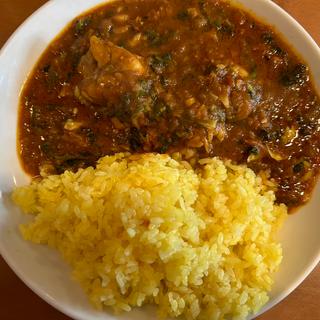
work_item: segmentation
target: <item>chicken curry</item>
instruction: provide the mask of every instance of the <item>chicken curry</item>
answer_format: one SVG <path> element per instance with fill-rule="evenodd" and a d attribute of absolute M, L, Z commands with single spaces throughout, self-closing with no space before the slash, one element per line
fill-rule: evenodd
<path fill-rule="evenodd" d="M 311 81 L 308 68 L 271 28 L 258 21 L 248 13 L 221 0 L 119 0 L 97 8 L 75 19 L 50 45 L 37 64 L 22 92 L 18 136 L 18 146 L 24 170 L 32 176 L 63 172 L 93 165 L 102 156 L 124 151 L 139 152 L 179 153 L 193 165 L 198 157 L 215 156 L 246 164 L 256 172 L 267 169 L 278 184 L 277 199 L 292 208 L 305 203 L 309 198 L 319 170 L 320 158 L 320 102 Z"/>

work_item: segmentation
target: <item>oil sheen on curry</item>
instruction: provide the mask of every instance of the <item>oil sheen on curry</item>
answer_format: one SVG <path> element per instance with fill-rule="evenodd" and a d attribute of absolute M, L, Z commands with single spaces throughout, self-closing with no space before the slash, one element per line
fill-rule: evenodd
<path fill-rule="evenodd" d="M 256 172 L 267 169 L 278 184 L 277 200 L 293 208 L 305 203 L 309 198 L 319 169 L 320 159 L 320 101 L 310 80 L 308 68 L 272 30 L 242 10 L 220 0 L 126 0 L 109 3 L 77 18 L 66 29 L 47 49 L 31 74 L 22 94 L 20 113 L 18 146 L 24 170 L 33 176 L 62 172 L 92 165 L 102 156 L 124 151 L 137 152 L 179 153 L 193 165 L 199 157 L 216 156 L 239 163 L 245 163 Z"/>

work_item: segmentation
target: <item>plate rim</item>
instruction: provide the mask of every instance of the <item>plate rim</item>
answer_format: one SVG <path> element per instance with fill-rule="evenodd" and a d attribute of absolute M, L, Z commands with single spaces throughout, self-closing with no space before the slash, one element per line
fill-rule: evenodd
<path fill-rule="evenodd" d="M 35 283 L 35 281 L 29 279 L 24 276 L 23 272 L 18 269 L 10 259 L 10 255 L 1 242 L 0 243 L 0 253 L 2 257 L 11 269 L 25 285 L 39 297 L 45 301 L 50 305 L 64 314 L 76 320 L 89 320 L 86 316 L 78 313 L 74 311 L 46 293 L 46 290 Z M 300 276 L 285 290 L 275 298 L 271 300 L 256 314 L 248 319 L 254 319 L 269 310 L 282 301 L 296 289 L 311 273 L 320 261 L 320 246 L 317 252 L 315 252 L 313 261 L 309 265 L 309 266 L 300 272 Z M 55 5 L 64 0 L 49 0 L 40 7 L 24 20 L 15 30 L 0 49 L 0 61 L 3 54 L 14 41 L 17 36 L 25 27 L 28 24 L 45 10 L 49 10 L 51 6 Z M 299 22 L 286 11 L 277 4 L 271 0 L 259 0 L 260 2 L 265 3 L 269 6 L 273 7 L 273 10 L 277 10 L 282 15 L 302 34 L 314 49 L 317 49 L 320 60 L 320 48 L 312 37 Z M 102 4 L 118 0 L 100 0 L 99 4 L 90 7 L 93 8 Z M 255 17 L 260 18 L 254 11 L 247 8 L 241 4 L 246 10 L 254 14 Z M 0 201 L 2 201 L 2 194 L 0 189 Z M 231 0 L 229 1 L 237 3 L 239 0 Z M 50 40 L 51 43 L 58 34 L 57 34 Z M 89 8 L 83 11 L 83 13 L 91 9 Z M 285 41 L 289 42 L 289 39 L 284 38 Z M 272 25 L 270 23 L 266 22 L 268 25 Z M 264 23 L 265 19 L 261 18 Z"/>

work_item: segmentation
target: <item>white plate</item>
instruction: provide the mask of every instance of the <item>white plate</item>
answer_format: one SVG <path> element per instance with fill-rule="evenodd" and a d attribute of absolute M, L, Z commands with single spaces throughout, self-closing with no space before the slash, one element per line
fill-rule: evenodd
<path fill-rule="evenodd" d="M 110 313 L 102 313 L 94 310 L 88 303 L 80 287 L 69 278 L 70 271 L 57 254 L 53 250 L 23 241 L 16 226 L 26 219 L 12 204 L 8 195 L 13 186 L 27 183 L 28 179 L 22 171 L 17 158 L 16 147 L 16 136 L 17 110 L 20 90 L 27 76 L 43 51 L 50 42 L 69 21 L 85 10 L 101 2 L 101 0 L 52 0 L 35 13 L 17 30 L 4 47 L 0 54 L 0 198 L 0 252 L 14 271 L 29 287 L 50 304 L 71 317 L 78 320 L 145 319 L 155 318 L 150 308 L 116 317 Z M 290 216 L 280 234 L 280 238 L 284 251 L 284 258 L 280 271 L 276 274 L 275 284 L 270 296 L 270 301 L 261 312 L 267 310 L 285 297 L 300 284 L 316 265 L 320 257 L 320 235 L 319 231 L 320 219 L 320 189 L 319 184 L 311 201 L 296 214 Z M 320 50 L 311 38 L 297 22 L 272 2 L 268 0 L 237 0 L 242 4 L 270 24 L 274 25 L 290 42 L 307 62 L 313 72 L 313 76 L 318 89 L 320 88 Z"/>

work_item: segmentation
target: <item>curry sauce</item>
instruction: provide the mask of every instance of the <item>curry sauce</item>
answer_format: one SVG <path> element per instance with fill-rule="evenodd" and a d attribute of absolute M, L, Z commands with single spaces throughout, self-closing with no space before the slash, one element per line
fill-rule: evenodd
<path fill-rule="evenodd" d="M 97 8 L 75 19 L 50 45 L 40 59 L 25 85 L 21 98 L 18 139 L 18 147 L 24 170 L 32 176 L 63 172 L 93 165 L 102 156 L 124 151 L 140 152 L 179 153 L 192 164 L 199 158 L 215 156 L 246 164 L 256 172 L 267 169 L 278 184 L 277 199 L 292 208 L 305 203 L 309 198 L 318 174 L 320 159 L 320 102 L 311 81 L 308 68 L 271 28 L 258 21 L 248 13 L 221 0 L 121 0 Z"/>

